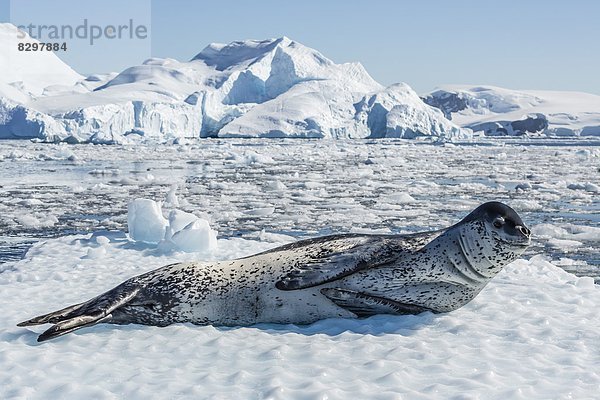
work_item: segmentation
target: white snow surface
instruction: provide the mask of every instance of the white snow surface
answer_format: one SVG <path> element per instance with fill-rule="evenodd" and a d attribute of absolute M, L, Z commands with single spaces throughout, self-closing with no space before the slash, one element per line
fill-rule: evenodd
<path fill-rule="evenodd" d="M 31 96 L 0 91 L 0 138 L 34 138 L 54 142 L 65 140 L 69 142 L 126 143 L 139 135 L 157 141 L 214 136 L 273 137 L 310 137 L 343 138 L 431 136 L 440 139 L 468 138 L 471 132 L 448 121 L 438 109 L 425 105 L 407 84 L 398 84 L 385 88 L 372 79 L 360 63 L 336 64 L 317 51 L 285 37 L 260 41 L 249 40 L 224 44 L 211 44 L 188 62 L 166 59 L 153 58 L 116 74 L 97 74 L 67 85 L 46 87 L 41 95 Z M 10 81 L 0 75 L 0 90 L 15 79 L 9 75 Z M 0 73 L 5 74 L 13 66 L 0 64 Z M 3 28 L 7 32 L 15 28 L 6 23 Z M 38 67 L 46 64 L 46 60 L 40 60 Z M 26 57 L 19 53 L 13 57 Z"/>
<path fill-rule="evenodd" d="M 471 303 L 452 313 L 435 315 L 427 313 L 416 316 L 377 316 L 362 320 L 331 319 L 304 326 L 266 324 L 251 327 L 229 328 L 180 324 L 165 327 L 97 325 L 39 345 L 35 338 L 45 327 L 19 328 L 14 325 L 29 317 L 93 297 L 132 276 L 169 263 L 191 259 L 223 259 L 244 256 L 285 242 L 264 242 L 241 239 L 219 240 L 219 252 L 165 253 L 133 243 L 123 233 L 115 232 L 84 236 L 68 236 L 39 243 L 30 250 L 26 258 L 0 274 L 0 301 L 4 306 L 0 318 L 0 396 L 4 399 L 39 399 L 52 398 L 139 399 L 157 398 L 332 399 L 365 398 L 390 399 L 471 399 L 594 398 L 600 389 L 600 344 L 598 340 L 600 289 L 591 278 L 578 278 L 549 263 L 541 256 L 518 260 L 505 268 Z M 101 252 L 101 258 L 89 256 Z"/>
<path fill-rule="evenodd" d="M 597 145 L 582 146 L 582 141 L 520 140 L 483 139 L 478 145 L 434 144 L 408 140 L 320 141 L 215 139 L 172 145 L 147 144 L 123 146 L 40 144 L 23 141 L 0 141 L 0 183 L 3 189 L 0 198 L 0 251 L 3 237 L 14 243 L 36 232 L 88 230 L 93 234 L 39 240 L 23 260 L 0 264 L 0 399 L 146 399 L 150 398 L 229 399 L 399 399 L 594 399 L 600 390 L 599 289 L 595 284 L 600 236 L 598 221 L 597 168 L 600 151 Z M 332 319 L 305 326 L 267 324 L 237 329 L 180 324 L 164 327 L 97 325 L 39 345 L 35 339 L 47 326 L 18 328 L 18 322 L 95 296 L 136 275 L 176 261 L 229 259 L 259 252 L 303 237 L 342 232 L 399 233 L 443 228 L 459 220 L 477 205 L 490 200 L 502 200 L 516 209 L 534 233 L 534 242 L 523 258 L 506 267 L 469 305 L 449 314 L 409 316 L 377 316 L 364 320 Z M 193 241 L 188 253 L 168 243 L 169 234 L 158 244 L 135 241 L 127 236 L 127 204 L 137 198 L 166 201 L 149 221 L 166 220 L 171 230 L 179 231 L 201 218 L 222 234 L 214 247 L 207 241 Z M 580 279 L 560 268 L 589 276 Z"/>
<path fill-rule="evenodd" d="M 462 127 L 472 129 L 476 132 L 482 132 L 487 135 L 516 135 L 523 134 L 554 137 L 600 136 L 600 96 L 582 92 L 537 90 L 514 90 L 492 86 L 444 85 L 426 95 L 446 104 L 461 104 L 466 108 L 450 112 L 451 120 Z M 528 132 L 524 132 L 520 128 L 528 118 L 537 120 L 538 124 Z"/>

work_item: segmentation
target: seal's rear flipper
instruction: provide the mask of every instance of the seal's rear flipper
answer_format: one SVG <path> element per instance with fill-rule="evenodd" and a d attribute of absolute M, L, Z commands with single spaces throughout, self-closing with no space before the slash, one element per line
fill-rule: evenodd
<path fill-rule="evenodd" d="M 339 306 L 355 314 L 359 317 L 366 317 L 378 314 L 418 314 L 427 311 L 434 311 L 428 308 L 412 304 L 404 303 L 389 299 L 350 290 L 334 288 L 325 288 L 320 290 L 322 294 Z"/>
<path fill-rule="evenodd" d="M 62 321 L 54 325 L 39 336 L 37 340 L 39 343 L 71 332 L 84 327 L 91 326 L 105 321 L 111 318 L 111 314 L 103 316 L 101 315 L 90 316 L 86 315 L 77 317 Z"/>
<path fill-rule="evenodd" d="M 123 284 L 111 290 L 84 303 L 75 305 L 19 323 L 18 326 L 28 326 L 49 323 L 55 324 L 38 337 L 38 342 L 40 342 L 57 337 L 81 328 L 103 322 L 109 321 L 112 317 L 112 312 L 117 309 L 128 303 L 138 294 L 141 287 Z"/>
<path fill-rule="evenodd" d="M 69 316 L 75 314 L 76 310 L 82 307 L 85 303 L 81 303 L 79 304 L 73 305 L 60 310 L 43 315 L 35 317 L 31 319 L 17 324 L 17 326 L 22 327 L 37 325 L 48 323 L 55 323 L 62 320 L 69 318 Z"/>

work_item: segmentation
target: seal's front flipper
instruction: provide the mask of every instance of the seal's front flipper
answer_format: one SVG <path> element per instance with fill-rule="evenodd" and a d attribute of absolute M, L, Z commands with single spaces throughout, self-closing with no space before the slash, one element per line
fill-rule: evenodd
<path fill-rule="evenodd" d="M 428 311 L 434 311 L 428 308 L 412 304 L 399 302 L 381 297 L 367 294 L 350 290 L 334 288 L 324 288 L 319 291 L 337 305 L 355 314 L 359 317 L 366 317 L 378 314 L 417 314 Z"/>
<path fill-rule="evenodd" d="M 282 277 L 275 285 L 279 290 L 298 290 L 316 286 L 334 281 L 363 270 L 380 266 L 393 262 L 405 252 L 402 241 L 398 239 L 393 240 L 382 236 L 341 236 L 330 240 L 314 248 L 306 246 L 305 252 L 295 265 L 293 270 Z"/>
<path fill-rule="evenodd" d="M 140 287 L 126 284 L 123 284 L 111 290 L 86 302 L 68 307 L 64 309 L 30 319 L 17 325 L 20 326 L 26 326 L 50 323 L 55 324 L 38 337 L 38 342 L 40 342 L 66 334 L 78 329 L 99 323 L 109 321 L 112 317 L 111 313 L 115 310 L 130 302 L 139 292 Z"/>

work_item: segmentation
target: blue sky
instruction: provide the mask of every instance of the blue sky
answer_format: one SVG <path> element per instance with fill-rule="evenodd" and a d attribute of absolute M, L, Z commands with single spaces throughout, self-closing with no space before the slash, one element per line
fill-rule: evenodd
<path fill-rule="evenodd" d="M 151 28 L 147 40 L 100 41 L 92 46 L 83 40 L 75 41 L 68 52 L 59 55 L 80 73 L 118 71 L 151 56 L 188 60 L 211 42 L 222 42 L 250 38 L 261 39 L 285 35 L 319 51 L 336 62 L 360 61 L 377 81 L 386 84 L 404 81 L 421 93 L 430 90 L 440 83 L 489 84 L 518 89 L 548 89 L 585 91 L 600 94 L 600 75 L 597 71 L 600 63 L 600 2 L 575 0 L 569 1 L 506 1 L 500 2 L 464 0 L 444 1 L 344 0 L 262 1 L 120 0 L 90 1 L 58 0 L 50 2 L 43 0 L 0 0 L 0 14 L 1 20 L 19 23 L 31 20 L 38 24 L 76 23 L 86 18 L 99 25 L 116 24 L 130 18 Z"/>

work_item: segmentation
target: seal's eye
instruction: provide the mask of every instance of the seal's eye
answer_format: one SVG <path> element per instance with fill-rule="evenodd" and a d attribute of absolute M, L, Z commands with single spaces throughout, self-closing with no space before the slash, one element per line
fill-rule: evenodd
<path fill-rule="evenodd" d="M 499 228 L 501 228 L 504 224 L 504 219 L 501 217 L 497 217 L 493 222 L 494 227 Z"/>

